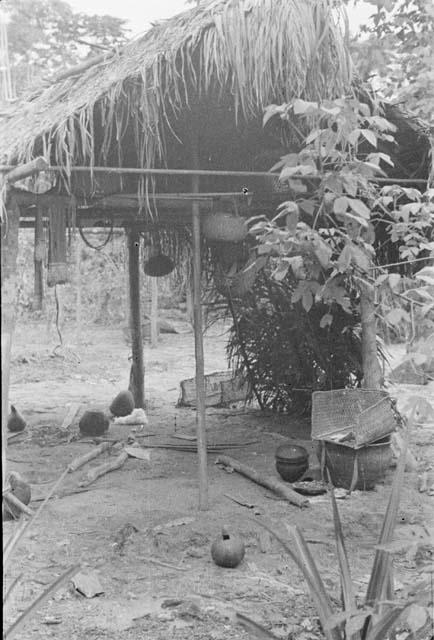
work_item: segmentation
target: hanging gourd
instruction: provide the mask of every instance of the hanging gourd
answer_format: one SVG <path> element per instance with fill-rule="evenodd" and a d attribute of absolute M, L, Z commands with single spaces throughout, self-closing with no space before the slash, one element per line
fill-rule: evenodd
<path fill-rule="evenodd" d="M 62 208 L 58 209 L 50 206 L 49 213 L 49 240 L 48 263 L 47 283 L 49 287 L 68 282 L 67 248 L 66 233 L 66 210 Z"/>
<path fill-rule="evenodd" d="M 229 533 L 226 528 L 223 527 L 220 535 L 213 543 L 211 547 L 211 556 L 213 560 L 218 566 L 226 568 L 234 568 L 240 564 L 244 557 L 245 553 L 245 547 L 243 541 L 237 536 Z"/>
<path fill-rule="evenodd" d="M 234 201 L 234 211 L 223 211 L 211 212 L 204 217 L 202 226 L 203 234 L 208 241 L 215 242 L 227 242 L 236 243 L 241 242 L 246 238 L 248 231 L 246 220 L 238 214 L 238 210 L 236 202 Z"/>

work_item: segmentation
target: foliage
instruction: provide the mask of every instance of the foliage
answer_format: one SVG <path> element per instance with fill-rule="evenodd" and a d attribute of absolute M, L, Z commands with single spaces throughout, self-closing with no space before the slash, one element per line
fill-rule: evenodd
<path fill-rule="evenodd" d="M 292 103 L 279 106 L 271 105 L 266 111 L 264 122 L 277 115 L 284 119 L 297 116 L 308 123 L 310 130 L 300 154 L 287 154 L 271 170 L 280 170 L 280 180 L 286 180 L 295 197 L 281 204 L 277 215 L 270 221 L 265 218 L 256 220 L 250 230 L 258 239 L 258 254 L 270 256 L 275 265 L 274 278 L 281 282 L 289 271 L 299 282 L 291 297 L 294 303 L 300 300 L 307 312 L 316 301 L 330 307 L 322 318 L 320 327 L 334 322 L 331 306 L 336 304 L 349 311 L 349 291 L 373 291 L 375 287 L 388 285 L 393 293 L 400 278 L 399 273 L 391 275 L 377 270 L 375 263 L 375 224 L 383 224 L 391 242 L 398 246 L 401 259 L 406 265 L 422 258 L 421 267 L 434 253 L 434 243 L 431 236 L 434 225 L 434 192 L 430 189 L 424 194 L 417 190 L 393 185 L 382 187 L 376 183 L 376 177 L 386 175 L 385 168 L 392 163 L 389 155 L 381 150 L 381 145 L 393 143 L 394 127 L 370 105 L 353 97 L 316 104 L 297 99 Z M 318 186 L 311 196 L 307 198 L 305 185 L 298 180 L 297 176 L 311 176 Z"/>
<path fill-rule="evenodd" d="M 373 13 L 368 23 L 362 26 L 359 34 L 352 44 L 352 54 L 358 73 L 362 79 L 371 79 L 384 97 L 405 103 L 415 113 L 434 125 L 434 50 L 433 46 L 434 36 L 434 10 L 432 0 L 363 0 L 373 6 Z"/>
<path fill-rule="evenodd" d="M 94 50 L 109 50 L 125 42 L 126 34 L 125 21 L 108 15 L 101 16 L 75 12 L 65 0 L 5 0 L 3 8 L 8 17 L 8 35 L 9 53 L 15 85 L 19 93 L 35 82 L 48 77 L 60 69 L 78 64 L 81 60 L 96 54 Z"/>
<path fill-rule="evenodd" d="M 275 280 L 268 269 L 259 276 L 251 293 L 240 301 L 233 301 L 232 306 L 234 322 L 232 326 L 228 343 L 228 355 L 233 367 L 241 369 L 253 382 L 262 406 L 280 412 L 302 412 L 310 409 L 311 393 L 317 390 L 329 390 L 333 388 L 353 387 L 359 385 L 362 377 L 360 342 L 360 320 L 356 311 L 348 300 L 348 311 L 335 303 L 330 306 L 323 303 L 305 309 L 301 300 L 293 304 L 292 299 L 298 282 L 288 274 L 282 281 Z M 331 308 L 335 322 L 321 324 L 321 320 Z"/>
<path fill-rule="evenodd" d="M 392 554 L 395 550 L 392 540 L 398 513 L 399 500 L 404 478 L 406 447 L 401 454 L 388 503 L 364 601 L 361 605 L 355 596 L 356 590 L 353 583 L 342 528 L 340 516 L 333 490 L 330 490 L 332 504 L 338 565 L 341 587 L 342 610 L 338 614 L 334 611 L 331 599 L 325 586 L 316 563 L 302 534 L 298 527 L 286 525 L 290 538 L 286 540 L 272 528 L 261 522 L 261 526 L 267 529 L 279 542 L 304 576 L 317 611 L 323 632 L 327 640 L 386 640 L 391 637 L 396 626 L 407 617 L 407 625 L 410 629 L 410 633 L 405 635 L 405 640 L 410 640 L 429 620 L 426 610 L 415 600 L 398 601 L 394 599 Z M 262 628 L 262 637 L 274 638 L 274 636 Z"/>

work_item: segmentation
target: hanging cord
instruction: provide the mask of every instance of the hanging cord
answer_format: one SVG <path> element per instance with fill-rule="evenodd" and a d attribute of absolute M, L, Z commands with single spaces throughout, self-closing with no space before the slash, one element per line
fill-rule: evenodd
<path fill-rule="evenodd" d="M 56 284 L 54 287 L 55 300 L 56 304 L 56 319 L 55 323 L 57 332 L 59 337 L 59 344 L 53 349 L 53 353 L 55 356 L 62 357 L 65 359 L 69 356 L 69 358 L 77 363 L 80 363 L 80 358 L 75 352 L 70 349 L 66 349 L 63 344 L 63 337 L 60 328 L 60 303 Z M 59 354 L 59 350 L 63 350 L 63 354 Z"/>
<path fill-rule="evenodd" d="M 94 250 L 99 251 L 103 249 L 110 241 L 113 235 L 114 229 L 114 214 L 112 213 L 111 215 L 110 228 L 106 239 L 99 245 L 93 245 L 85 236 L 79 217 L 77 221 L 79 223 L 77 224 L 80 235 L 85 244 L 90 248 Z"/>

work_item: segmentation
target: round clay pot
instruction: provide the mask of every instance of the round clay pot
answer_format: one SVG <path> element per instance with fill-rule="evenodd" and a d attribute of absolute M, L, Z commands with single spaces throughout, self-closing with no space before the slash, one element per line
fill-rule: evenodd
<path fill-rule="evenodd" d="M 135 407 L 134 398 L 132 394 L 129 390 L 124 390 L 126 391 L 122 391 L 115 397 L 110 406 L 110 412 L 116 417 L 123 417 L 131 414 Z"/>
<path fill-rule="evenodd" d="M 287 482 L 295 482 L 302 477 L 307 470 L 309 465 L 309 454 L 305 448 L 297 445 L 281 445 L 276 451 L 275 457 L 276 469 L 283 480 Z"/>
<path fill-rule="evenodd" d="M 108 430 L 109 426 L 109 419 L 102 410 L 86 410 L 81 418 L 79 422 L 79 429 L 82 435 L 90 436 L 93 437 L 100 436 Z"/>
<path fill-rule="evenodd" d="M 221 534 L 213 543 L 211 547 L 211 555 L 213 560 L 218 566 L 226 568 L 234 568 L 240 564 L 244 557 L 245 553 L 245 547 L 243 541 L 238 536 L 230 534 L 225 528 L 223 528 Z"/>

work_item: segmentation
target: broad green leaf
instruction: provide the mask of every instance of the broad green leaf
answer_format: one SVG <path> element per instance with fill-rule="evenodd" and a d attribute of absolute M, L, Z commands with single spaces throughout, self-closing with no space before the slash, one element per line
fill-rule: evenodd
<path fill-rule="evenodd" d="M 288 182 L 289 188 L 296 193 L 306 193 L 307 191 L 307 187 L 301 180 L 293 179 L 289 179 Z"/>
<path fill-rule="evenodd" d="M 320 135 L 321 137 L 322 130 L 320 129 L 315 129 L 307 136 L 305 140 L 305 144 L 307 145 L 311 143 L 316 140 Z"/>
<path fill-rule="evenodd" d="M 349 133 L 351 134 L 348 134 L 347 139 L 350 144 L 354 146 L 356 145 L 359 139 L 361 133 L 361 129 L 354 129 L 354 130 Z"/>
<path fill-rule="evenodd" d="M 341 214 L 346 212 L 348 208 L 349 204 L 348 198 L 346 196 L 342 196 L 337 198 L 336 198 L 333 204 L 333 210 L 335 214 Z"/>
<path fill-rule="evenodd" d="M 312 201 L 308 200 L 303 200 L 298 203 L 300 208 L 301 209 L 306 213 L 309 215 L 313 215 L 315 211 L 315 205 Z"/>
<path fill-rule="evenodd" d="M 294 114 L 299 115 L 308 113 L 312 113 L 318 111 L 318 107 L 317 103 L 306 101 L 299 99 L 295 99 L 293 102 L 293 108 Z"/>
<path fill-rule="evenodd" d="M 410 319 L 409 314 L 403 309 L 395 308 L 388 312 L 385 317 L 386 321 L 393 325 L 398 325 L 402 320 L 409 321 Z"/>
<path fill-rule="evenodd" d="M 267 105 L 263 118 L 263 125 L 264 127 L 271 118 L 272 117 L 278 114 L 282 115 L 286 109 L 286 105 L 278 105 L 272 104 L 268 106 Z"/>
<path fill-rule="evenodd" d="M 369 219 L 370 215 L 370 211 L 369 209 L 362 200 L 356 199 L 348 199 L 349 204 L 352 210 L 363 218 L 368 219 Z"/>
<path fill-rule="evenodd" d="M 320 321 L 320 327 L 323 328 L 324 328 L 331 325 L 333 321 L 333 316 L 330 314 L 328 313 L 323 315 Z"/>
<path fill-rule="evenodd" d="M 365 138 L 372 146 L 377 147 L 377 135 L 372 130 L 366 129 L 362 129 L 361 132 L 362 134 Z"/>
<path fill-rule="evenodd" d="M 311 291 L 305 291 L 302 296 L 302 304 L 304 309 L 308 312 L 309 312 L 313 304 L 313 296 Z"/>
<path fill-rule="evenodd" d="M 392 289 L 396 289 L 396 287 L 400 284 L 401 280 L 401 278 L 400 274 L 395 273 L 391 273 L 388 277 L 388 281 L 391 288 Z"/>
<path fill-rule="evenodd" d="M 282 281 L 286 277 L 289 267 L 289 265 L 283 262 L 281 262 L 272 274 L 273 278 L 277 281 Z"/>

